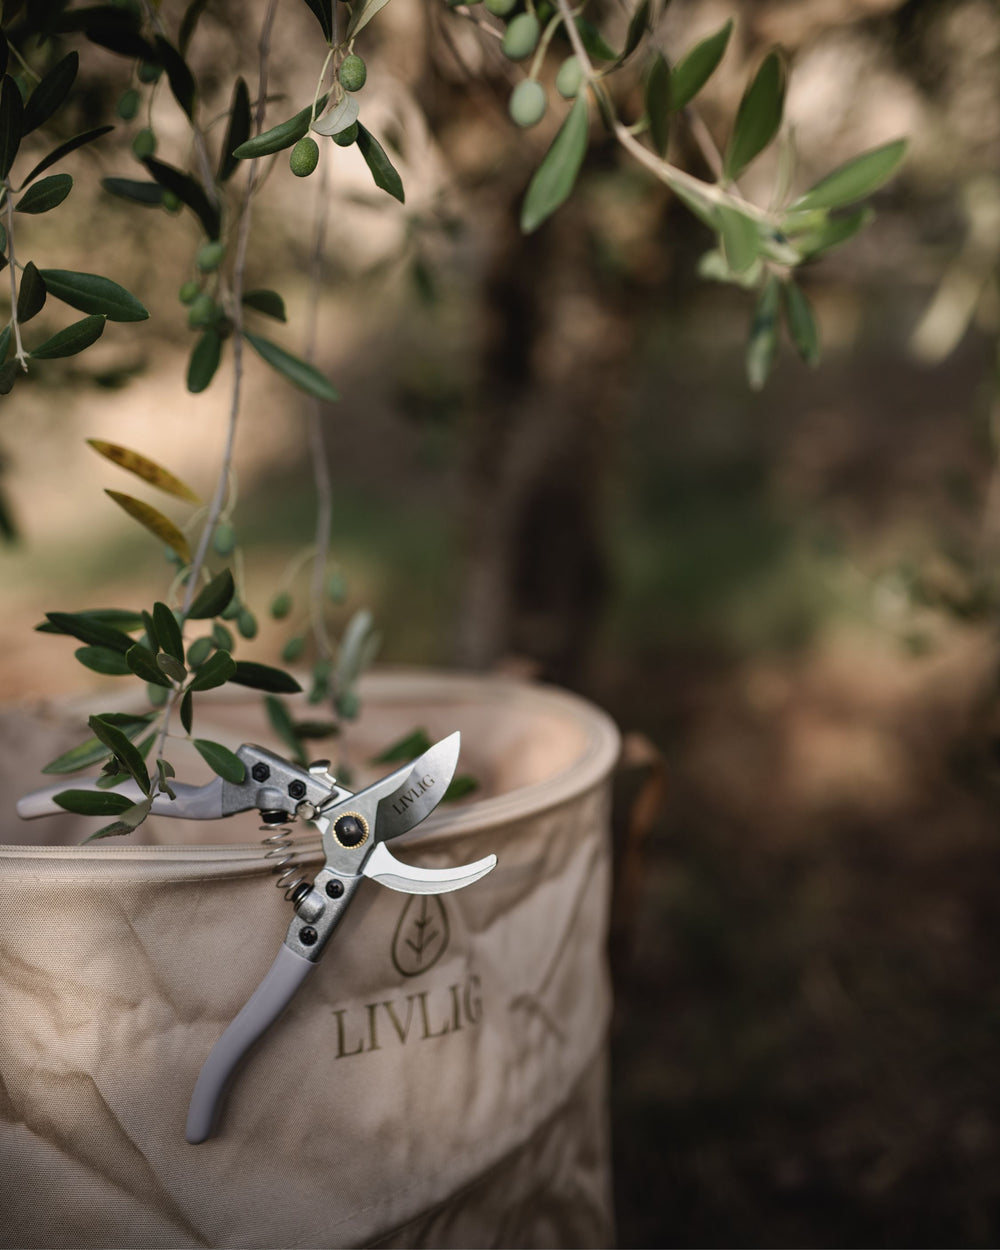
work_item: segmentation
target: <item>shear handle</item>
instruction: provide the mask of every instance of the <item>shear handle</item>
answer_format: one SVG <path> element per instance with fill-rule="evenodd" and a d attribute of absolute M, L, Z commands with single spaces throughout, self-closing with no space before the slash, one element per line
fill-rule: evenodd
<path fill-rule="evenodd" d="M 188 1113 L 185 1134 L 186 1140 L 193 1145 L 203 1142 L 212 1134 L 219 1106 L 230 1078 L 246 1051 L 277 1019 L 291 1000 L 308 974 L 316 965 L 282 944 L 272 966 L 251 997 L 216 1042 L 202 1068 L 193 1091 Z"/>

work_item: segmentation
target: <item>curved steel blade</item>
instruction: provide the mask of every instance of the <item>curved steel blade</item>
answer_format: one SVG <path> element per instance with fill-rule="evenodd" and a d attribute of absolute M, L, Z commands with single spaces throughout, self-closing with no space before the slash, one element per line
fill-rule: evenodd
<path fill-rule="evenodd" d="M 482 878 L 496 866 L 497 857 L 492 854 L 471 864 L 449 869 L 424 869 L 403 863 L 391 854 L 383 842 L 374 848 L 361 870 L 364 875 L 396 891 L 412 894 L 436 894 L 458 890 Z"/>
<path fill-rule="evenodd" d="M 374 786 L 372 790 L 395 783 L 378 801 L 375 823 L 375 837 L 380 842 L 401 835 L 420 823 L 437 805 L 443 797 L 453 777 L 458 760 L 461 734 L 457 731 L 432 746 L 407 767 L 398 771 Z"/>

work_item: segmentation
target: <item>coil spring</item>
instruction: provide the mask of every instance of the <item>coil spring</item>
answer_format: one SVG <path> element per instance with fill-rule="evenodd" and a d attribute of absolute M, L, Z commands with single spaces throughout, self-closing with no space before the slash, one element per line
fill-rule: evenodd
<path fill-rule="evenodd" d="M 262 840 L 262 845 L 266 847 L 265 858 L 274 861 L 272 872 L 278 876 L 274 886 L 284 890 L 284 898 L 290 902 L 301 885 L 312 886 L 310 878 L 300 874 L 299 866 L 294 863 L 295 853 L 292 844 L 292 828 L 287 822 L 278 827 L 266 824 L 260 826 L 260 831 L 268 834 Z"/>

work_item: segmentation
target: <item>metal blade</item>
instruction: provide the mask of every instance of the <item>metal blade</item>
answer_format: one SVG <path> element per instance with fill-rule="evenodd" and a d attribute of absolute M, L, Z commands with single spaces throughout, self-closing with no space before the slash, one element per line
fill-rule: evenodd
<path fill-rule="evenodd" d="M 412 894 L 436 894 L 458 890 L 482 878 L 496 866 L 497 857 L 493 854 L 471 864 L 449 869 L 428 870 L 406 864 L 395 858 L 384 844 L 380 843 L 374 849 L 365 863 L 362 874 L 396 891 Z"/>
<path fill-rule="evenodd" d="M 379 799 L 375 823 L 376 838 L 380 842 L 401 835 L 416 826 L 434 809 L 443 797 L 453 777 L 458 760 L 460 745 L 460 733 L 456 731 L 429 748 L 406 769 L 402 769 L 380 784 L 386 785 L 399 779 L 389 792 Z"/>

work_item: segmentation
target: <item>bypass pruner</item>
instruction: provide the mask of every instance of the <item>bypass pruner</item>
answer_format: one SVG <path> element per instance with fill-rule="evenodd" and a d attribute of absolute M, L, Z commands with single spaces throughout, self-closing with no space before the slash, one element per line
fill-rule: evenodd
<path fill-rule="evenodd" d="M 151 804 L 153 813 L 189 819 L 216 819 L 257 807 L 267 825 L 280 825 L 296 817 L 312 821 L 321 833 L 325 862 L 313 882 L 295 880 L 285 892 L 296 912 L 271 968 L 248 1001 L 218 1039 L 202 1067 L 191 1098 L 185 1134 L 189 1143 L 200 1143 L 210 1136 L 228 1080 L 248 1049 L 280 1015 L 318 960 L 364 876 L 392 889 L 409 894 L 434 894 L 457 890 L 485 876 L 497 863 L 495 854 L 458 868 L 427 870 L 406 864 L 392 856 L 384 843 L 414 828 L 437 806 L 452 779 L 458 759 L 460 735 L 456 732 L 436 743 L 415 760 L 356 794 L 341 786 L 328 770 L 329 761 L 320 761 L 305 769 L 262 747 L 246 744 L 236 753 L 245 766 L 245 780 L 237 785 L 219 778 L 201 787 L 170 781 L 176 799 L 159 793 Z M 18 801 L 17 812 L 24 819 L 63 812 L 52 796 L 69 787 L 64 783 L 33 792 Z M 134 782 L 127 782 L 111 791 L 139 800 L 142 796 Z M 96 789 L 96 778 L 72 782 L 73 789 Z"/>

